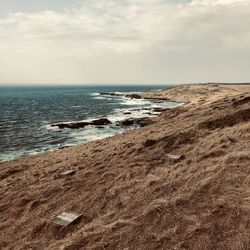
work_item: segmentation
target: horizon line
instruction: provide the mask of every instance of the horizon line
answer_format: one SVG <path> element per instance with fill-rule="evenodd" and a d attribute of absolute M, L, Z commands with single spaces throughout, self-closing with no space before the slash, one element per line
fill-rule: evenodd
<path fill-rule="evenodd" d="M 212 84 L 239 85 L 250 84 L 250 80 L 249 82 L 226 82 L 208 81 L 206 82 L 193 82 L 173 83 L 121 83 L 123 82 L 117 83 L 1 83 L 0 81 L 0 87 L 34 87 L 45 86 L 47 87 L 52 86 L 50 87 L 57 86 L 150 86 L 154 85 L 158 86 L 171 85 L 176 85 L 195 84 Z"/>

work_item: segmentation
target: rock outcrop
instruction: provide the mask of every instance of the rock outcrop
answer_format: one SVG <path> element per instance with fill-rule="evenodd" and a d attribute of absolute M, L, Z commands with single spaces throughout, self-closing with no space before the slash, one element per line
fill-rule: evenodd
<path fill-rule="evenodd" d="M 84 128 L 84 127 L 89 125 L 98 126 L 102 126 L 112 124 L 110 123 L 112 122 L 105 118 L 101 118 L 99 119 L 93 120 L 89 122 L 80 122 L 66 123 L 62 123 L 51 125 L 53 127 L 57 127 L 61 129 L 67 128 L 74 129 Z"/>
<path fill-rule="evenodd" d="M 101 92 L 100 95 L 115 96 L 122 96 L 127 98 L 136 99 L 142 99 L 142 97 L 138 94 L 133 93 L 131 94 L 120 93 L 112 92 Z"/>

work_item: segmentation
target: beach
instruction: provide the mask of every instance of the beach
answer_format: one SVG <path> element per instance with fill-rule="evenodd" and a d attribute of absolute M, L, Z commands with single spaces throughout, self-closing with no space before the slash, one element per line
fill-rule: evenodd
<path fill-rule="evenodd" d="M 157 117 L 153 118 L 152 124 L 104 139 L 4 162 L 0 162 L 0 232 L 0 249 L 62 249 L 66 250 L 79 249 L 161 249 L 250 249 L 250 104 L 250 85 L 204 84 L 182 85 L 161 91 L 141 93 L 141 97 L 181 101 L 183 105 L 163 112 Z M 79 220 L 66 227 L 55 226 L 52 222 L 55 217 L 65 211 L 73 211 L 81 215 Z M 71 171 L 69 175 L 61 175 L 67 170 Z"/>

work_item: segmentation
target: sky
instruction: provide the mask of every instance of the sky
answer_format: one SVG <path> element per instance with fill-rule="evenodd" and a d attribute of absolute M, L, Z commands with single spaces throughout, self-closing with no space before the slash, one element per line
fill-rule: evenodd
<path fill-rule="evenodd" d="M 0 83 L 5 84 L 79 84 L 103 83 L 108 84 L 145 84 L 207 82 L 250 82 L 250 0 L 83 0 L 0 0 Z"/>

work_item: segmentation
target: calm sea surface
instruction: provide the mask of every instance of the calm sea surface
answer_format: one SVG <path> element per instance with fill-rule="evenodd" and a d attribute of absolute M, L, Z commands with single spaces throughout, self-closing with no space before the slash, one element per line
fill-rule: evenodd
<path fill-rule="evenodd" d="M 0 87 L 0 161 L 13 159 L 22 156 L 54 149 L 68 145 L 72 145 L 110 136 L 124 131 L 124 129 L 113 125 L 108 126 L 104 129 L 96 128 L 90 126 L 77 130 L 66 129 L 62 130 L 51 127 L 51 124 L 62 122 L 66 122 L 79 121 L 104 117 L 108 118 L 113 122 L 124 119 L 128 117 L 135 117 L 146 116 L 140 112 L 135 112 L 130 115 L 124 115 L 123 112 L 136 108 L 158 106 L 171 107 L 177 105 L 173 103 L 156 104 L 149 101 L 141 100 L 133 100 L 122 97 L 99 96 L 99 92 L 137 92 L 162 89 L 167 87 L 153 85 L 155 86 L 121 86 L 65 87 Z"/>

